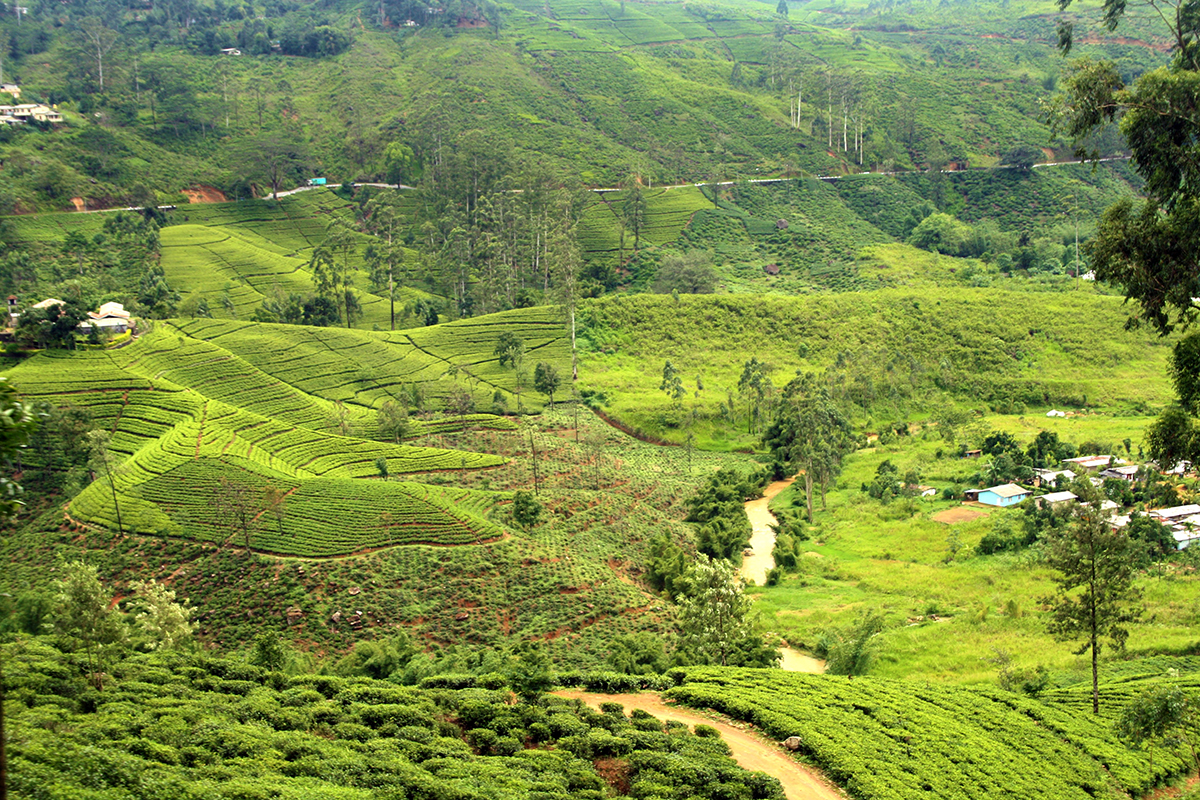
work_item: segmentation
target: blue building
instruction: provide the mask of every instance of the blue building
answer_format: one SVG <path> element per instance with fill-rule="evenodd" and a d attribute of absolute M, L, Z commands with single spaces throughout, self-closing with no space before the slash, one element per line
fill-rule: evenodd
<path fill-rule="evenodd" d="M 1024 500 L 1030 495 L 1029 491 L 1017 485 L 1009 483 L 985 489 L 979 492 L 978 501 L 983 504 L 1002 507 L 1006 507 L 1018 504 Z"/>

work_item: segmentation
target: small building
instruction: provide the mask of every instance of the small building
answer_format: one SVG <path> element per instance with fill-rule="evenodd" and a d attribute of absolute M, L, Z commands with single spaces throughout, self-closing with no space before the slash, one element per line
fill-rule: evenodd
<path fill-rule="evenodd" d="M 1034 468 L 1035 475 L 1034 482 L 1035 487 L 1040 487 L 1044 485 L 1051 486 L 1056 486 L 1060 477 L 1068 481 L 1074 480 L 1077 477 L 1075 472 L 1071 470 L 1063 470 L 1059 471 L 1047 469 L 1042 469 Z"/>
<path fill-rule="evenodd" d="M 768 264 L 763 267 L 764 272 L 768 275 L 774 276 L 779 274 L 780 270 L 778 264 L 771 263 L 773 264 Z"/>
<path fill-rule="evenodd" d="M 10 95 L 15 99 L 20 100 L 21 90 L 19 86 L 15 84 L 0 84 L 0 93 L 6 93 Z"/>
<path fill-rule="evenodd" d="M 314 178 L 310 178 L 307 182 L 309 186 L 327 186 L 327 179 L 324 177 L 316 177 Z"/>
<path fill-rule="evenodd" d="M 970 459 L 975 459 L 980 458 L 982 454 L 982 450 L 978 449 L 972 450 L 965 450 L 963 457 Z"/>
<path fill-rule="evenodd" d="M 1200 538 L 1200 531 L 1180 528 L 1172 530 L 1172 538 L 1176 541 L 1176 550 L 1182 550 L 1186 549 L 1194 542 Z"/>
<path fill-rule="evenodd" d="M 1099 477 L 1104 478 L 1113 478 L 1129 482 L 1133 482 L 1136 478 L 1139 468 L 1137 465 L 1126 465 L 1122 466 L 1117 466 L 1106 469 L 1099 473 Z"/>
<path fill-rule="evenodd" d="M 233 56 L 241 56 L 242 52 L 237 48 L 232 47 L 228 48 L 222 48 L 220 52 L 224 55 Z"/>
<path fill-rule="evenodd" d="M 42 310 L 57 306 L 66 306 L 65 302 L 56 298 L 47 298 L 33 305 L 32 308 Z"/>
<path fill-rule="evenodd" d="M 968 489 L 964 491 L 964 502 L 975 502 L 979 500 L 979 496 L 982 490 L 978 489 Z"/>
<path fill-rule="evenodd" d="M 1048 506 L 1055 509 L 1078 501 L 1078 497 L 1073 493 L 1068 491 L 1052 492 L 1034 499 L 1040 507 Z"/>
<path fill-rule="evenodd" d="M 1072 464 L 1081 469 L 1091 472 L 1102 470 L 1115 465 L 1122 465 L 1127 463 L 1123 460 L 1110 455 L 1088 455 L 1068 459 L 1064 459 L 1064 463 Z"/>
<path fill-rule="evenodd" d="M 1030 495 L 1030 491 L 1013 483 L 1009 483 L 985 489 L 979 492 L 978 501 L 983 504 L 1001 507 L 1007 507 L 1018 504 L 1026 499 Z"/>
<path fill-rule="evenodd" d="M 109 302 L 100 306 L 98 310 L 87 314 L 89 318 L 79 324 L 78 329 L 81 333 L 89 333 L 94 329 L 104 333 L 117 334 L 125 333 L 130 328 L 130 313 L 124 309 L 122 304 L 115 302 Z"/>
<path fill-rule="evenodd" d="M 1155 509 L 1147 510 L 1147 514 L 1153 518 L 1169 524 L 1190 517 L 1200 514 L 1200 505 L 1194 504 L 1185 505 L 1161 509 Z"/>
<path fill-rule="evenodd" d="M 917 485 L 914 487 L 919 497 L 936 497 L 938 490 L 934 487 L 926 485 Z"/>
<path fill-rule="evenodd" d="M 1052 409 L 1046 413 L 1046 417 L 1054 417 L 1061 418 L 1066 417 L 1066 412 L 1061 411 L 1056 409 Z"/>
<path fill-rule="evenodd" d="M 57 109 L 43 104 L 20 104 L 15 106 L 0 105 L 0 119 L 6 124 L 16 124 L 26 122 L 31 120 L 41 122 L 59 123 L 63 122 L 63 116 Z"/>

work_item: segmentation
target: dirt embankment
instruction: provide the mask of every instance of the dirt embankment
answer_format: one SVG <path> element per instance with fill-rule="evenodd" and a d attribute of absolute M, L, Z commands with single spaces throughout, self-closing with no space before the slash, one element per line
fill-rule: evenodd
<path fill-rule="evenodd" d="M 845 800 L 845 795 L 817 770 L 800 763 L 778 745 L 762 736 L 752 728 L 743 729 L 723 720 L 702 715 L 696 711 L 666 704 L 659 695 L 651 693 L 608 695 L 574 691 L 560 691 L 554 693 L 563 697 L 581 700 L 597 710 L 602 702 L 619 702 L 627 711 L 641 709 L 662 720 L 672 720 L 691 726 L 702 724 L 715 728 L 729 747 L 737 763 L 746 769 L 766 773 L 780 780 L 787 800 Z"/>
<path fill-rule="evenodd" d="M 188 199 L 190 203 L 210 203 L 227 202 L 227 198 L 224 193 L 214 187 L 206 185 L 197 185 L 181 191 Z"/>

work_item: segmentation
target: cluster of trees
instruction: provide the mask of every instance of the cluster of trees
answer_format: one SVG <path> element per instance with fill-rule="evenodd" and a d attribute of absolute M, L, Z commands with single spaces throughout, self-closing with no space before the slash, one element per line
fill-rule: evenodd
<path fill-rule="evenodd" d="M 1015 272 L 1057 274 L 1076 276 L 1087 273 L 1091 268 L 1085 247 L 1091 239 L 1086 232 L 1081 236 L 1065 229 L 1034 238 L 1028 234 L 1004 229 L 995 221 L 986 219 L 974 224 L 963 222 L 951 214 L 938 210 L 931 202 L 927 201 L 913 210 L 906 239 L 908 244 L 929 251 L 959 257 L 978 258 L 1006 275 Z"/>
<path fill-rule="evenodd" d="M 747 476 L 726 467 L 712 475 L 686 502 L 688 513 L 686 520 L 697 524 L 697 547 L 700 552 L 714 559 L 723 559 L 740 564 L 743 549 L 748 546 L 752 531 L 744 506 L 745 502 L 760 496 L 769 474 L 764 472 Z"/>
<path fill-rule="evenodd" d="M 108 301 L 119 301 L 136 316 L 155 318 L 167 317 L 175 311 L 181 298 L 167 282 L 159 264 L 159 227 L 154 214 L 144 215 L 122 212 L 107 216 L 101 232 L 89 238 L 73 230 L 57 243 L 27 244 L 0 244 L 0 292 L 17 295 L 21 314 L 15 340 L 19 347 L 75 349 L 79 324 L 88 319 L 87 312 Z M 32 308 L 33 304 L 49 297 L 60 298 L 63 303 L 42 309 Z M 93 328 L 88 341 L 98 344 L 104 334 Z"/>
<path fill-rule="evenodd" d="M 452 142 L 443 140 L 441 132 L 417 149 L 423 153 L 423 174 L 418 188 L 421 213 L 419 241 L 425 271 L 436 292 L 452 299 L 461 317 L 556 301 L 572 310 L 580 295 L 602 291 L 596 275 L 581 275 L 582 260 L 576 229 L 587 198 L 581 187 L 564 182 L 539 163 L 520 163 L 508 146 L 496 144 L 480 131 L 469 131 Z"/>
<path fill-rule="evenodd" d="M 628 652 L 621 657 L 623 662 L 632 660 L 634 664 L 651 662 L 663 667 L 696 664 L 719 664 L 725 666 L 767 667 L 776 665 L 780 657 L 778 645 L 763 633 L 751 608 L 752 602 L 745 594 L 734 562 L 725 558 L 714 558 L 702 553 L 698 560 L 664 533 L 651 543 L 644 576 L 652 588 L 661 592 L 676 604 L 678 633 L 665 657 L 630 659 Z M 651 646 L 649 653 L 656 653 L 659 648 Z M 646 652 L 644 645 L 637 651 Z"/>
<path fill-rule="evenodd" d="M 6 613 L 0 620 L 0 633 L 20 633 L 38 635 L 53 631 L 58 647 L 74 658 L 76 668 L 97 689 L 102 688 L 110 662 L 129 648 L 146 652 L 163 649 L 181 649 L 191 645 L 195 626 L 191 619 L 193 611 L 184 600 L 179 602 L 174 591 L 155 581 L 137 581 L 130 585 L 130 595 L 121 607 L 113 607 L 112 593 L 101 584 L 96 566 L 80 561 L 68 561 L 57 564 L 55 571 L 59 576 L 50 595 L 29 591 L 3 598 Z"/>
<path fill-rule="evenodd" d="M 814 487 L 819 487 L 823 509 L 826 501 L 826 489 L 840 476 L 843 459 L 858 446 L 859 442 L 854 435 L 850 424 L 838 404 L 834 402 L 825 388 L 812 374 L 804 373 L 791 380 L 784 388 L 779 412 L 762 437 L 774 460 L 783 466 L 787 475 L 803 471 L 808 521 L 813 522 Z"/>

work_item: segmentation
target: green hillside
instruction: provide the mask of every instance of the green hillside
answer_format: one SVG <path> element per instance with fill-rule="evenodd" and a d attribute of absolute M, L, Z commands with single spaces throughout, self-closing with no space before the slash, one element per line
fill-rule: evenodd
<path fill-rule="evenodd" d="M 0 147 L 8 164 L 9 202 L 27 210 L 62 210 L 77 196 L 94 206 L 184 200 L 179 191 L 203 184 L 245 197 L 249 180 L 265 189 L 266 175 L 244 152 L 260 134 L 278 135 L 304 152 L 282 172 L 287 186 L 317 174 L 334 181 L 384 179 L 386 145 L 397 140 L 415 148 L 419 168 L 434 163 L 445 144 L 484 139 L 495 153 L 508 148 L 591 185 L 612 186 L 636 171 L 660 183 L 764 176 L 799 170 L 820 174 L 859 172 L 867 168 L 911 168 L 946 160 L 990 167 L 1015 145 L 1052 146 L 1039 104 L 1052 91 L 1062 64 L 1054 52 L 1054 16 L 1032 7 L 1021 17 L 1009 3 L 955 3 L 951 25 L 939 4 L 795 6 L 783 20 L 769 4 L 746 2 L 684 7 L 667 2 L 521 2 L 501 8 L 480 1 L 438 14 L 394 0 L 378 7 L 345 1 L 318 9 L 262 8 L 269 25 L 200 2 L 190 29 L 164 24 L 171 11 L 142 14 L 83 4 L 67 13 L 67 26 L 36 6 L 20 27 L 12 19 L 0 23 L 13 42 L 9 71 L 29 98 L 56 101 L 68 118 L 62 130 L 8 130 Z M 1102 34 L 1079 44 L 1079 53 L 1113 56 L 1130 75 L 1164 63 L 1152 19 L 1129 29 L 1143 41 Z M 91 13 L 99 16 L 120 43 L 104 60 L 87 57 L 77 26 Z M 306 26 L 328 32 L 327 46 L 314 53 L 291 33 Z M 1099 19 L 1099 5 L 1088 2 L 1072 10 L 1085 23 Z M 218 43 L 241 47 L 242 56 L 221 56 Z M 278 53 L 269 48 L 269 26 L 281 37 Z M 798 94 L 801 111 L 793 118 L 788 109 Z M 1121 149 L 1112 136 L 1106 149 Z"/>
<path fill-rule="evenodd" d="M 210 618 L 205 634 L 216 643 L 238 642 L 261 613 L 280 620 L 294 607 L 305 616 L 295 636 L 338 649 L 358 638 L 349 625 L 329 621 L 353 586 L 376 586 L 352 601 L 372 629 L 401 623 L 423 642 L 501 646 L 510 635 L 553 642 L 563 658 L 589 664 L 604 658 L 603 641 L 624 631 L 661 628 L 664 603 L 634 579 L 651 536 L 665 532 L 681 543 L 688 536 L 677 511 L 695 478 L 661 448 L 634 442 L 585 414 L 582 437 L 562 434 L 577 425 L 570 414 L 543 412 L 543 424 L 518 427 L 509 417 L 441 410 L 446 398 L 466 396 L 479 408 L 516 407 L 514 371 L 496 364 L 495 343 L 502 332 L 517 333 L 528 347 L 527 372 L 536 359 L 570 374 L 564 327 L 553 309 L 538 308 L 396 333 L 377 333 L 216 320 L 160 323 L 128 346 L 112 350 L 42 352 L 5 373 L 30 402 L 88 411 L 94 424 L 111 433 L 115 481 L 92 481 L 63 511 L 54 509 L 3 541 L 13 586 L 37 587 L 45 559 L 86 549 L 117 580 L 175 576 Z M 547 515 L 531 530 L 513 524 L 510 492 L 531 487 L 535 468 Z M 389 400 L 409 407 L 407 440 L 397 445 L 379 427 L 379 408 Z M 238 573 L 258 587 L 246 596 L 240 580 L 207 581 L 205 575 Z M 522 407 L 539 411 L 547 400 L 523 384 Z M 693 468 L 702 474 L 715 468 L 715 457 L 697 455 Z M 301 562 L 247 556 L 247 552 L 304 558 Z M 113 539 L 119 509 L 124 537 Z M 392 478 L 380 480 L 381 462 Z"/>
<path fill-rule="evenodd" d="M 705 445 L 724 449 L 753 444 L 755 437 L 736 433 L 739 425 L 745 430 L 747 398 L 737 385 L 745 362 L 752 356 L 767 363 L 775 389 L 780 389 L 799 372 L 824 372 L 833 394 L 866 424 L 927 412 L 943 401 L 1004 413 L 1055 406 L 1147 413 L 1171 397 L 1163 371 L 1171 343 L 1144 332 L 1122 332 L 1125 313 L 1120 300 L 1089 291 L 1036 293 L 942 288 L 932 291 L 917 289 L 823 295 L 806 298 L 763 296 L 637 296 L 601 299 L 586 306 L 580 315 L 586 344 L 582 370 L 584 383 L 607 396 L 609 410 L 634 427 L 657 436 L 683 437 L 683 414 L 673 412 L 670 398 L 658 389 L 665 359 L 670 360 L 685 380 L 689 393 L 683 404 Z"/>

